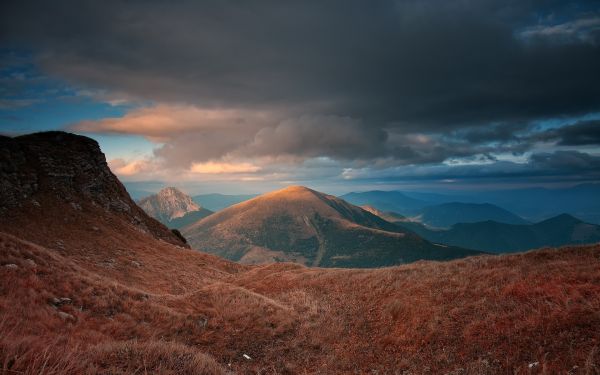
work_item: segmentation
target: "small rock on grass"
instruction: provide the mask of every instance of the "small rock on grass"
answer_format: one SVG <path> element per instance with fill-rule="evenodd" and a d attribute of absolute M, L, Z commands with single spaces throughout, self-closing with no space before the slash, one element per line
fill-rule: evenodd
<path fill-rule="evenodd" d="M 76 318 L 72 315 L 65 312 L 59 311 L 58 314 L 61 319 L 66 320 L 70 320 L 74 321 L 75 319 Z"/>

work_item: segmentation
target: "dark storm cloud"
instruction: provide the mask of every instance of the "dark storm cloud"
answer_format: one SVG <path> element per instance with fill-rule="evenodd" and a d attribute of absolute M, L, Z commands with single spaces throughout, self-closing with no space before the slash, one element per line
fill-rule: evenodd
<path fill-rule="evenodd" d="M 591 174 L 598 158 L 581 152 L 539 154 L 532 149 L 539 140 L 573 148 L 598 144 L 598 123 L 588 122 L 546 131 L 535 130 L 535 124 L 554 118 L 579 118 L 590 113 L 600 113 L 600 1 L 470 0 L 430 0 L 364 1 L 355 0 L 293 1 L 270 0 L 246 2 L 219 0 L 195 1 L 4 1 L 0 7 L 0 43 L 7 48 L 29 48 L 46 74 L 63 78 L 77 87 L 130 99 L 149 100 L 157 105 L 130 111 L 125 117 L 77 123 L 71 130 L 140 134 L 162 141 L 154 156 L 166 161 L 168 166 L 183 167 L 213 159 L 280 158 L 306 160 L 323 156 L 351 167 L 364 165 L 381 170 L 392 166 L 434 164 L 456 158 L 483 158 L 491 164 L 465 167 L 471 173 L 525 173 L 526 169 L 560 174 L 556 168 Z M 522 153 L 534 153 L 527 164 L 494 161 L 493 153 Z"/>
<path fill-rule="evenodd" d="M 531 182 L 539 181 L 596 180 L 600 177 L 600 157 L 574 151 L 556 151 L 558 152 L 540 153 L 533 154 L 526 162 L 518 162 L 504 160 L 486 164 L 471 164 L 450 166 L 446 164 L 424 165 L 415 165 L 407 167 L 376 170 L 366 168 L 362 170 L 358 169 L 345 172 L 345 178 L 352 180 L 366 180 L 391 182 L 398 181 L 417 181 L 421 180 L 455 182 L 461 180 L 467 180 L 492 181 L 502 179 L 509 181 L 523 180 Z"/>
<path fill-rule="evenodd" d="M 541 153 L 532 155 L 531 162 L 537 169 L 545 170 L 564 171 L 572 172 L 575 171 L 600 171 L 600 157 L 587 154 L 575 151 L 558 151 L 553 153 Z"/>
<path fill-rule="evenodd" d="M 371 123 L 392 123 L 404 129 L 433 130 L 466 124 L 527 120 L 541 116 L 576 115 L 599 109 L 600 87 L 600 51 L 591 30 L 585 34 L 591 36 L 553 43 L 552 36 L 559 32 L 544 31 L 544 26 L 558 24 L 556 30 L 573 30 L 576 26 L 558 26 L 581 19 L 597 20 L 597 1 L 555 2 L 481 0 L 453 2 L 438 0 L 411 1 L 276 1 L 234 2 L 217 0 L 197 2 L 87 1 L 5 2 L 2 19 L 4 40 L 25 43 L 42 51 L 40 58 L 47 69 L 74 81 L 136 94 L 147 99 L 233 107 L 283 108 L 299 114 L 318 112 L 369 119 Z M 551 15 L 556 12 L 571 18 L 562 22 L 539 20 L 540 15 Z"/>
<path fill-rule="evenodd" d="M 537 139 L 548 141 L 556 141 L 558 145 L 565 146 L 575 146 L 596 145 L 600 145 L 600 120 L 591 120 L 587 121 L 580 121 L 572 125 L 550 130 L 537 135 Z"/>
<path fill-rule="evenodd" d="M 344 159 L 369 159 L 384 156 L 388 133 L 381 129 L 370 129 L 360 121 L 348 117 L 330 116 L 305 116 L 297 118 L 286 119 L 274 127 L 263 128 L 255 135 L 253 140 L 244 151 L 245 155 L 275 156 L 284 154 L 308 157 L 317 157 L 323 155 L 325 150 L 329 150 L 332 154 Z"/>

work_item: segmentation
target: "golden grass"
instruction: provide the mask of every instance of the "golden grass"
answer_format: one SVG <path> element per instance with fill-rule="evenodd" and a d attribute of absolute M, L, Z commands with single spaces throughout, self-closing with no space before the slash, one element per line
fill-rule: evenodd
<path fill-rule="evenodd" d="M 46 246 L 38 246 L 44 240 L 35 233 L 29 236 L 37 245 L 7 234 L 0 234 L 0 366 L 2 374 L 108 374 L 133 373 L 186 374 L 231 372 L 273 374 L 293 373 L 476 374 L 598 374 L 600 366 L 600 246 L 544 250 L 508 256 L 485 256 L 444 263 L 428 262 L 375 270 L 307 268 L 296 264 L 278 264 L 250 267 L 236 265 L 207 255 L 163 243 L 122 224 L 107 222 L 101 226 L 102 235 L 85 234 L 83 229 L 46 233 Z M 70 297 L 71 302 L 55 305 L 52 298 Z M 58 237 L 64 242 L 64 248 L 49 248 Z M 109 232 L 110 224 L 120 227 L 119 233 Z M 24 237 L 26 230 L 10 230 Z M 3 266 L 15 263 L 17 269 Z"/>

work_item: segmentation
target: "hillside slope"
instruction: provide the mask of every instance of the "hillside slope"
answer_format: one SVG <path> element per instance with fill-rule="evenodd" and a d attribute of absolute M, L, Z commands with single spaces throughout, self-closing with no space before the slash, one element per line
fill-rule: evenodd
<path fill-rule="evenodd" d="M 366 205 L 364 205 L 359 207 L 389 222 L 393 223 L 398 222 L 405 221 L 408 219 L 404 216 L 391 211 L 383 211 L 376 208 L 372 206 Z"/>
<path fill-rule="evenodd" d="M 0 372 L 10 374 L 232 374 L 287 374 L 304 373 L 339 374 L 373 373 L 386 374 L 595 374 L 600 367 L 600 246 L 552 249 L 507 256 L 481 256 L 447 262 L 424 262 L 376 270 L 308 268 L 297 264 L 241 265 L 181 246 L 162 225 L 140 212 L 139 221 L 132 221 L 131 212 L 111 208 L 110 201 L 127 200 L 116 189 L 113 199 L 104 195 L 118 182 L 111 174 L 95 180 L 102 168 L 88 166 L 105 164 L 96 144 L 83 137 L 72 138 L 61 135 L 61 142 L 52 142 L 36 155 L 33 138 L 20 139 L 20 146 L 32 151 L 26 155 L 0 152 L 3 197 L 15 196 L 0 217 Z M 5 169 L 23 157 L 37 159 L 45 154 L 53 160 L 53 170 L 29 169 L 27 175 Z M 57 166 L 94 179 L 82 185 L 80 177 L 72 184 L 43 183 Z M 95 186 L 88 196 L 77 192 L 86 185 Z M 84 145 L 89 152 L 82 154 L 77 150 Z M 55 140 L 55 135 L 37 135 Z M 77 154 L 77 164 L 68 156 Z M 110 205 L 99 205 L 106 197 Z M 63 202 L 66 193 L 72 200 Z"/>
<path fill-rule="evenodd" d="M 183 233 L 193 247 L 244 263 L 261 263 L 277 261 L 291 261 L 307 265 L 329 267 L 379 267 L 411 262 L 424 259 L 445 260 L 478 254 L 473 251 L 431 244 L 411 232 L 401 230 L 396 226 L 364 210 L 340 199 L 299 186 L 294 186 L 263 195 L 220 211 L 184 229 Z"/>

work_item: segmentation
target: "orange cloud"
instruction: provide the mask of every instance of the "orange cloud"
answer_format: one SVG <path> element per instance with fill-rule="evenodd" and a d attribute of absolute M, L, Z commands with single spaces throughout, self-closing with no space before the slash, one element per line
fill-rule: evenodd
<path fill-rule="evenodd" d="M 192 173 L 207 174 L 217 174 L 240 173 L 250 173 L 257 172 L 261 170 L 261 168 L 257 166 L 250 163 L 238 163 L 218 162 L 214 162 L 210 162 L 200 163 L 193 163 L 190 170 Z"/>
<path fill-rule="evenodd" d="M 140 160 L 126 161 L 123 159 L 117 158 L 119 159 L 113 159 L 108 162 L 110 168 L 116 175 L 121 176 L 131 176 L 138 175 L 142 173 L 146 173 L 151 172 L 155 170 L 155 168 L 149 160 Z"/>
<path fill-rule="evenodd" d="M 141 135 L 156 139 L 169 138 L 178 133 L 217 129 L 236 128 L 243 126 L 261 126 L 272 121 L 272 114 L 267 112 L 231 109 L 208 109 L 191 106 L 169 105 L 156 105 L 158 106 L 139 108 L 131 111 L 122 117 L 97 120 L 90 120 L 79 122 L 70 126 L 71 130 L 80 132 L 101 133 L 116 133 Z"/>

